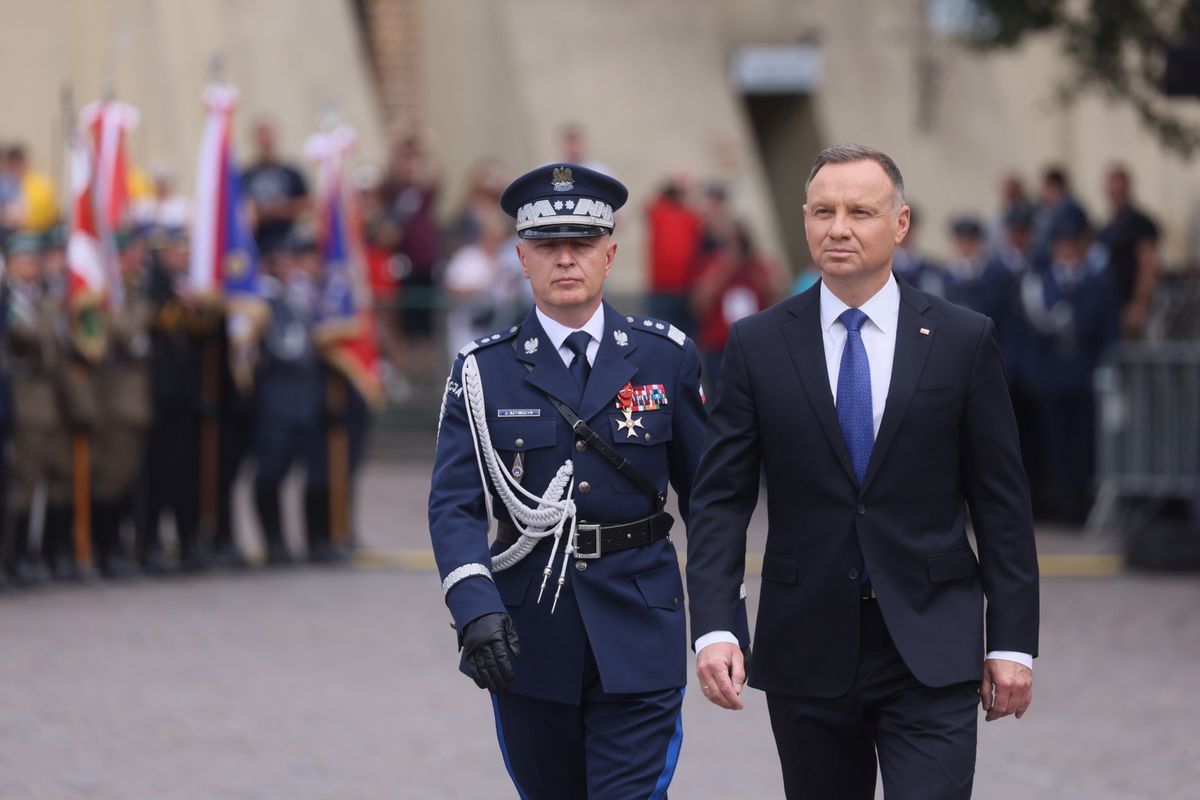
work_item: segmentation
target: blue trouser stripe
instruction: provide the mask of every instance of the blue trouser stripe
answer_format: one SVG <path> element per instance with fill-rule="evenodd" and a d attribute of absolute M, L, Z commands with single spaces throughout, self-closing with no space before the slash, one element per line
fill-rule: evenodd
<path fill-rule="evenodd" d="M 662 800 L 666 797 L 666 793 L 672 779 L 678 760 L 683 736 L 682 719 L 682 705 L 685 688 L 680 688 L 680 706 L 674 731 L 667 748 L 666 762 L 653 791 L 648 800 Z"/>
<path fill-rule="evenodd" d="M 528 796 L 517 781 L 510 760 L 501 721 L 498 703 L 497 699 L 494 693 L 489 693 L 493 706 L 497 736 L 504 763 L 507 771 L 518 793 L 520 800 L 528 800 Z"/>

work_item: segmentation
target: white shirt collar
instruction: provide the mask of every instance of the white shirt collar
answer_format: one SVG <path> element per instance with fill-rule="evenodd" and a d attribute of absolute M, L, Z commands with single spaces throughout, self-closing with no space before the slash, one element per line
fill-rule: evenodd
<path fill-rule="evenodd" d="M 604 330 L 604 306 L 602 302 L 593 314 L 583 326 L 577 329 L 566 326 L 552 319 L 539 308 L 535 308 L 536 315 L 544 331 L 556 349 L 561 349 L 567 337 L 576 330 L 582 330 L 588 333 L 596 343 L 602 341 Z"/>
<path fill-rule="evenodd" d="M 900 292 L 895 276 L 891 274 L 884 286 L 859 308 L 874 326 L 884 333 L 895 330 L 898 324 Z M 837 321 L 839 317 L 849 306 L 834 295 L 822 280 L 819 292 L 822 330 L 827 332 Z"/>

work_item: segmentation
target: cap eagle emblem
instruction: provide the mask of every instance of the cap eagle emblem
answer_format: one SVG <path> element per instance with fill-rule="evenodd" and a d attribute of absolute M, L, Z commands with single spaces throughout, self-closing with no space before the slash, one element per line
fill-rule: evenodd
<path fill-rule="evenodd" d="M 552 173 L 552 186 L 555 191 L 563 192 L 572 190 L 574 187 L 573 173 L 571 167 L 555 167 Z"/>

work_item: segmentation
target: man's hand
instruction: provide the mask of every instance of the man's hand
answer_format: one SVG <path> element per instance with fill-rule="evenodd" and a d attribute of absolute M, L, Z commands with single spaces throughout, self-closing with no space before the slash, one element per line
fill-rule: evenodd
<path fill-rule="evenodd" d="M 518 638 L 509 615 L 504 613 L 492 613 L 481 616 L 467 625 L 463 631 L 462 646 L 467 666 L 471 676 L 479 687 L 494 692 L 506 691 L 515 677 L 515 661 L 520 655 Z"/>
<path fill-rule="evenodd" d="M 986 721 L 990 722 L 1013 714 L 1020 720 L 1031 704 L 1033 676 L 1032 670 L 1022 665 L 1011 661 L 999 659 L 985 660 L 983 671 L 984 675 L 979 690 L 983 708 L 987 711 Z"/>
<path fill-rule="evenodd" d="M 740 697 L 746 678 L 743 655 L 736 643 L 718 642 L 704 647 L 697 656 L 697 674 L 704 696 L 711 702 L 720 707 L 732 710 L 739 710 L 744 707 Z"/>

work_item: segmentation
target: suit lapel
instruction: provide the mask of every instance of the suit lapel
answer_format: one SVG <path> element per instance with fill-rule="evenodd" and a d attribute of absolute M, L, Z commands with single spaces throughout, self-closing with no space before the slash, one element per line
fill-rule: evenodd
<path fill-rule="evenodd" d="M 605 326 L 578 412 L 581 418 L 587 422 L 614 402 L 618 392 L 637 373 L 637 367 L 628 357 L 638 348 L 635 338 L 631 333 L 626 319 L 605 302 Z"/>
<path fill-rule="evenodd" d="M 580 392 L 558 352 L 538 321 L 535 313 L 531 311 L 512 343 L 518 359 L 534 367 L 526 375 L 527 381 L 545 393 L 574 408 L 578 406 Z"/>
<path fill-rule="evenodd" d="M 866 490 L 877 472 L 895 436 L 919 382 L 936 330 L 936 326 L 922 315 L 931 306 L 924 297 L 902 281 L 898 281 L 902 293 L 896 332 L 896 348 L 894 356 L 892 374 L 883 416 L 862 488 Z"/>
<path fill-rule="evenodd" d="M 794 317 L 784 328 L 783 334 L 794 365 L 807 398 L 840 463 L 851 480 L 856 480 L 849 454 L 836 412 L 826 363 L 820 317 L 819 284 L 797 297 L 790 311 Z"/>

